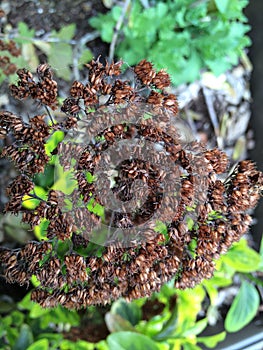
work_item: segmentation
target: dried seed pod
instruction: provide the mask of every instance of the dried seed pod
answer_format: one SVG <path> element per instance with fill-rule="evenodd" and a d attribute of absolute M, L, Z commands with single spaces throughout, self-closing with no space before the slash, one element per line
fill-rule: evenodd
<path fill-rule="evenodd" d="M 170 83 L 169 75 L 163 70 L 156 72 L 151 63 L 144 60 L 126 73 L 121 74 L 121 62 L 102 64 L 98 58 L 87 65 L 88 71 L 88 83 L 74 82 L 58 114 L 65 113 L 64 120 L 57 122 L 53 115 L 37 114 L 26 123 L 19 117 L 10 112 L 0 112 L 0 137 L 4 138 L 8 133 L 12 133 L 15 143 L 3 149 L 2 156 L 8 156 L 14 161 L 21 173 L 7 188 L 10 201 L 4 210 L 15 213 L 23 212 L 22 221 L 29 223 L 32 229 L 41 223 L 46 225 L 44 233 L 47 242 L 29 242 L 19 250 L 0 249 L 0 255 L 6 280 L 26 285 L 34 273 L 41 285 L 32 292 L 31 298 L 44 307 L 53 307 L 59 304 L 69 308 L 80 308 L 95 304 L 104 304 L 122 296 L 128 300 L 149 295 L 175 276 L 175 288 L 192 288 L 203 279 L 212 277 L 214 269 L 214 261 L 247 231 L 252 219 L 246 212 L 256 205 L 263 187 L 263 176 L 250 161 L 240 161 L 225 182 L 217 175 L 227 171 L 227 155 L 218 149 L 208 150 L 197 142 L 187 142 L 181 138 L 177 115 L 178 107 L 176 96 L 163 91 Z M 9 87 L 14 96 L 21 99 L 30 97 L 53 109 L 57 108 L 57 84 L 48 65 L 43 63 L 37 70 L 38 81 L 26 68 L 18 70 L 18 83 Z M 59 142 L 52 153 L 66 172 L 70 172 L 75 187 L 69 194 L 52 189 L 47 189 L 47 195 L 40 198 L 34 193 L 34 174 L 44 171 L 50 159 L 46 151 L 47 139 L 59 130 L 64 131 L 67 142 Z M 26 194 L 39 201 L 33 210 L 23 207 L 23 200 Z M 109 192 L 119 201 L 116 207 L 106 207 L 110 201 Z M 103 238 L 106 246 L 102 247 L 97 242 Z M 168 160 L 163 167 L 158 167 L 163 164 L 164 154 Z M 111 154 L 118 160 L 117 164 L 112 162 Z M 0 49 L 7 45 L 0 40 Z M 15 50 L 12 43 L 8 49 Z M 134 145 L 131 154 L 129 146 Z"/>

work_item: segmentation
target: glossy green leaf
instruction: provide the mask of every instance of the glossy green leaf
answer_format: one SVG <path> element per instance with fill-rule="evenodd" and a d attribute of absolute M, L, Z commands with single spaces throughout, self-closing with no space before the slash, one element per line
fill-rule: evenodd
<path fill-rule="evenodd" d="M 76 342 L 71 341 L 67 340 L 62 340 L 64 341 L 60 342 L 59 347 L 60 350 L 94 350 L 94 348 L 95 348 L 93 344 L 85 341 L 80 340 Z"/>
<path fill-rule="evenodd" d="M 175 332 L 178 324 L 178 307 L 176 304 L 176 306 L 173 310 L 171 315 L 167 322 L 165 323 L 162 329 L 158 334 L 154 336 L 154 340 L 155 339 L 159 341 L 167 339 L 172 336 Z"/>
<path fill-rule="evenodd" d="M 218 334 L 212 336 L 200 337 L 197 338 L 197 342 L 200 343 L 204 344 L 206 347 L 211 348 L 215 348 L 219 342 L 223 341 L 224 340 L 226 336 L 226 332 L 222 332 Z"/>
<path fill-rule="evenodd" d="M 201 320 L 196 322 L 193 326 L 188 328 L 188 329 L 184 331 L 182 335 L 185 337 L 196 335 L 200 334 L 206 327 L 208 322 L 206 318 L 205 318 Z"/>
<path fill-rule="evenodd" d="M 16 343 L 18 338 L 19 338 L 20 330 L 19 328 L 10 327 L 5 330 L 6 331 L 6 335 L 5 335 L 8 341 L 12 347 L 10 348 L 13 350 L 14 350 L 13 348 Z M 15 349 L 20 350 L 18 347 Z"/>
<path fill-rule="evenodd" d="M 102 40 L 107 43 L 110 43 L 113 37 L 114 27 L 114 23 L 110 22 L 107 22 L 102 25 L 102 26 L 101 32 Z"/>
<path fill-rule="evenodd" d="M 113 304 L 111 308 L 111 312 L 112 314 L 116 314 L 120 316 L 124 319 L 130 322 L 131 325 L 135 326 L 140 320 L 142 315 L 141 310 L 137 304 L 133 303 L 129 303 L 124 300 L 125 299 L 120 299 L 113 303 Z"/>
<path fill-rule="evenodd" d="M 114 333 L 110 335 L 107 337 L 107 341 L 109 348 L 109 350 L 158 350 L 159 348 L 157 344 L 152 340 L 146 336 L 141 334 L 130 332 L 117 332 L 119 333 Z"/>
<path fill-rule="evenodd" d="M 23 324 L 20 329 L 20 333 L 13 347 L 13 350 L 27 350 L 32 343 L 33 341 L 33 335 L 30 326 L 26 324 Z"/>
<path fill-rule="evenodd" d="M 225 322 L 225 329 L 229 332 L 237 332 L 245 326 L 255 317 L 259 307 L 260 299 L 257 289 L 251 284 L 246 281 L 243 281 L 240 289 L 234 300 L 226 317 Z"/>
<path fill-rule="evenodd" d="M 38 340 L 32 344 L 26 349 L 28 350 L 49 350 L 49 343 L 47 339 L 42 339 Z"/>
<path fill-rule="evenodd" d="M 37 340 L 44 339 L 44 338 L 49 340 L 49 342 L 56 342 L 60 344 L 61 342 L 64 338 L 63 339 L 63 334 L 61 333 L 48 333 L 42 332 L 44 333 L 41 333 L 37 336 L 35 340 Z"/>
<path fill-rule="evenodd" d="M 126 319 L 117 314 L 114 314 L 110 312 L 107 312 L 105 316 L 105 320 L 107 327 L 111 333 L 123 331 L 127 331 L 136 332 L 136 331 L 129 321 Z"/>
<path fill-rule="evenodd" d="M 233 268 L 238 272 L 248 272 L 257 271 L 260 265 L 261 261 L 260 255 L 254 250 L 248 247 L 247 244 L 246 240 L 243 239 L 232 247 L 225 256 L 222 257 L 223 261 L 228 265 Z"/>

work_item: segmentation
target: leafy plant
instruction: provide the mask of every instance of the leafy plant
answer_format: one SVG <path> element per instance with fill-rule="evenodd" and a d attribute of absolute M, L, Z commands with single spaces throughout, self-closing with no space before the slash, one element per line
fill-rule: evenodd
<path fill-rule="evenodd" d="M 1 300 L 0 309 L 1 316 L 0 335 L 0 347 L 6 350 L 13 349 L 59 349 L 96 350 L 137 349 L 145 348 L 167 350 L 171 347 L 184 350 L 193 349 L 198 350 L 202 349 L 202 344 L 212 349 L 227 336 L 225 331 L 209 336 L 203 336 L 203 333 L 209 324 L 217 322 L 211 318 L 219 314 L 217 302 L 219 292 L 219 288 L 227 288 L 233 284 L 233 278 L 239 274 L 241 283 L 241 288 L 235 297 L 226 317 L 225 328 L 227 332 L 235 332 L 241 329 L 254 318 L 257 312 L 260 298 L 257 289 L 263 283 L 256 278 L 256 271 L 263 271 L 263 249 L 259 254 L 247 246 L 247 240 L 243 239 L 231 248 L 228 253 L 218 260 L 214 277 L 193 289 L 181 290 L 174 289 L 173 280 L 164 285 L 159 293 L 155 293 L 150 299 L 144 298 L 138 299 L 128 303 L 123 298 L 114 302 L 105 317 L 106 324 L 111 334 L 105 339 L 96 344 L 82 340 L 74 342 L 64 338 L 63 332 L 70 332 L 71 327 L 80 327 L 81 320 L 80 315 L 75 311 L 70 311 L 60 306 L 52 309 L 44 309 L 30 300 L 30 293 L 20 302 L 15 304 L 7 300 Z M 243 272 L 244 268 L 236 261 L 234 265 L 231 258 L 238 253 L 241 259 L 246 260 L 249 267 Z M 148 302 L 154 314 L 149 319 L 146 311 Z M 158 312 L 154 311 L 159 304 L 162 310 Z M 86 314 L 90 313 L 91 309 L 87 307 Z M 36 278 L 31 281 L 36 285 Z M 253 281 L 249 278 L 253 276 Z"/>
<path fill-rule="evenodd" d="M 75 34 L 76 26 L 75 24 L 70 24 L 65 26 L 58 31 L 52 30 L 50 34 L 44 38 L 36 37 L 36 33 L 34 29 L 30 29 L 27 24 L 23 22 L 19 22 L 17 28 L 17 32 L 13 40 L 17 45 L 21 53 L 18 57 L 14 57 L 9 53 L 5 51 L 4 53 L 16 67 L 20 67 L 24 66 L 30 69 L 35 70 L 39 64 L 39 50 L 46 56 L 47 60 L 54 68 L 57 76 L 67 81 L 71 80 L 74 45 L 77 44 L 72 40 Z M 78 64 L 86 63 L 92 59 L 92 54 L 90 50 L 82 47 L 79 55 L 78 56 Z M 9 82 L 15 82 L 16 78 L 15 69 L 9 77 Z M 5 79 L 7 75 L 4 69 L 0 77 L 0 83 Z M 8 38 L 8 33 L 4 37 Z M 9 42 L 6 38 L 4 42 Z"/>
<path fill-rule="evenodd" d="M 245 35 L 250 27 L 246 24 L 247 20 L 242 11 L 247 4 L 249 0 L 211 0 L 203 1 L 189 0 L 153 1 L 150 7 L 143 7 L 143 2 L 136 0 L 131 3 L 125 14 L 124 24 L 120 31 L 116 49 L 116 56 L 122 59 L 132 66 L 145 57 L 154 63 L 157 68 L 167 68 L 175 85 L 193 81 L 199 77 L 202 69 L 211 70 L 215 75 L 219 75 L 236 64 L 244 48 L 250 45 L 250 39 Z M 102 40 L 106 42 L 111 43 L 116 25 L 123 13 L 122 7 L 115 5 L 108 13 L 100 15 L 91 19 L 90 24 L 100 31 Z"/>
<path fill-rule="evenodd" d="M 142 319 L 142 309 L 149 299 L 140 299 L 128 304 L 121 299 L 113 303 L 111 310 L 106 316 L 107 328 L 113 333 L 107 339 L 110 350 L 113 343 L 118 349 L 124 343 L 124 338 L 128 343 L 134 341 L 140 332 L 153 340 L 159 349 L 170 349 L 171 344 L 175 349 L 202 349 L 199 344 L 203 344 L 207 347 L 213 348 L 226 337 L 226 331 L 210 336 L 203 336 L 202 333 L 210 323 L 215 323 L 210 314 L 219 315 L 217 302 L 219 288 L 233 286 L 233 277 L 239 275 L 241 286 L 227 314 L 225 322 L 225 328 L 227 332 L 235 332 L 240 330 L 252 320 L 257 315 L 260 298 L 257 288 L 263 282 L 255 278 L 252 283 L 248 277 L 254 276 L 257 271 L 262 271 L 263 254 L 259 254 L 247 246 L 247 240 L 243 239 L 239 242 L 234 244 L 227 254 L 221 257 L 217 263 L 217 269 L 211 279 L 194 288 L 181 291 L 174 289 L 172 281 L 163 286 L 160 292 L 155 294 L 151 299 L 154 305 L 159 303 L 163 304 L 163 311 L 147 321 Z M 241 266 L 233 257 L 238 255 L 241 260 Z M 176 300 L 176 307 L 171 307 L 173 298 Z M 242 262 L 247 261 L 246 269 Z M 205 316 L 199 317 L 205 310 Z M 208 303 L 207 294 L 209 298 L 209 305 L 203 306 Z"/>

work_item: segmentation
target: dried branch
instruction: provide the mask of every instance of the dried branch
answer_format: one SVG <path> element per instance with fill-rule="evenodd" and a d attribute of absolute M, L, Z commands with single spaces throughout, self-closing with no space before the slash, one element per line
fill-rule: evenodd
<path fill-rule="evenodd" d="M 124 20 L 126 13 L 131 2 L 131 0 L 126 0 L 124 4 L 123 3 L 123 8 L 122 12 L 114 29 L 114 32 L 110 47 L 109 54 L 109 60 L 112 61 L 114 57 L 115 48 L 120 30 Z"/>

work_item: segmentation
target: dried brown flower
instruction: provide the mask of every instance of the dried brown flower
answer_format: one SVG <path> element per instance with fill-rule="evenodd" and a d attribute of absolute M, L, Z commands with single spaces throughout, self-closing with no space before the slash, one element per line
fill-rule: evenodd
<path fill-rule="evenodd" d="M 151 63 L 143 60 L 133 70 L 133 78 L 129 81 L 121 73 L 121 62 L 102 64 L 99 59 L 88 64 L 88 81 L 86 85 L 77 81 L 72 84 L 69 97 L 65 99 L 61 109 L 65 114 L 63 121 L 47 123 L 51 116 L 39 114 L 30 119 L 28 123 L 11 112 L 0 112 L 0 137 L 5 138 L 9 133 L 14 137 L 14 143 L 4 148 L 2 154 L 11 158 L 22 173 L 6 188 L 10 199 L 4 210 L 14 213 L 23 212 L 22 220 L 30 224 L 32 229 L 43 221 L 47 222 L 46 237 L 47 241 L 29 242 L 22 248 L 15 250 L 0 248 L 0 259 L 7 281 L 27 284 L 33 275 L 37 276 L 40 286 L 32 292 L 31 298 L 44 307 L 53 307 L 60 304 L 68 308 L 79 308 L 94 304 L 105 304 L 116 298 L 123 297 L 127 300 L 149 295 L 175 276 L 175 288 L 193 287 L 203 279 L 212 277 L 215 266 L 214 261 L 248 230 L 252 218 L 246 212 L 256 205 L 263 187 L 263 176 L 251 161 L 239 162 L 231 175 L 224 181 L 218 174 L 226 173 L 228 162 L 226 154 L 218 149 L 208 150 L 197 142 L 183 143 L 176 125 L 178 106 L 176 96 L 162 91 L 171 83 L 168 74 L 162 70 L 157 73 Z M 18 69 L 19 83 L 10 87 L 12 94 L 19 99 L 31 98 L 52 109 L 57 109 L 57 85 L 47 64 L 41 64 L 37 70 L 37 81 L 27 69 Z M 75 187 L 70 195 L 50 188 L 45 199 L 35 196 L 33 176 L 44 171 L 53 154 L 66 173 L 70 171 L 75 182 Z M 45 146 L 49 137 L 59 130 L 64 131 L 68 142 L 60 142 L 49 156 Z M 39 200 L 39 204 L 32 210 L 23 207 L 23 199 L 25 195 Z M 156 232 L 156 213 L 167 229 L 165 233 Z M 110 188 L 119 202 L 116 211 L 108 194 Z M 112 170 L 111 149 L 119 162 Z M 129 146 L 134 143 L 133 156 L 123 160 L 123 155 L 129 155 Z M 169 157 L 164 168 L 159 168 L 164 156 Z M 79 142 L 74 138 L 79 129 L 81 137 Z M 142 104 L 147 107 L 146 114 L 142 113 Z M 104 246 L 99 245 L 100 239 L 104 239 Z M 189 218 L 193 221 L 195 225 L 189 225 Z M 63 253 L 58 249 L 58 245 L 62 246 Z M 127 230 L 128 234 L 117 235 Z M 111 170 L 110 177 L 105 170 Z M 130 234 L 136 232 L 132 240 Z M 103 231 L 103 224 L 108 229 Z M 122 244 L 128 242 L 135 244 Z"/>

